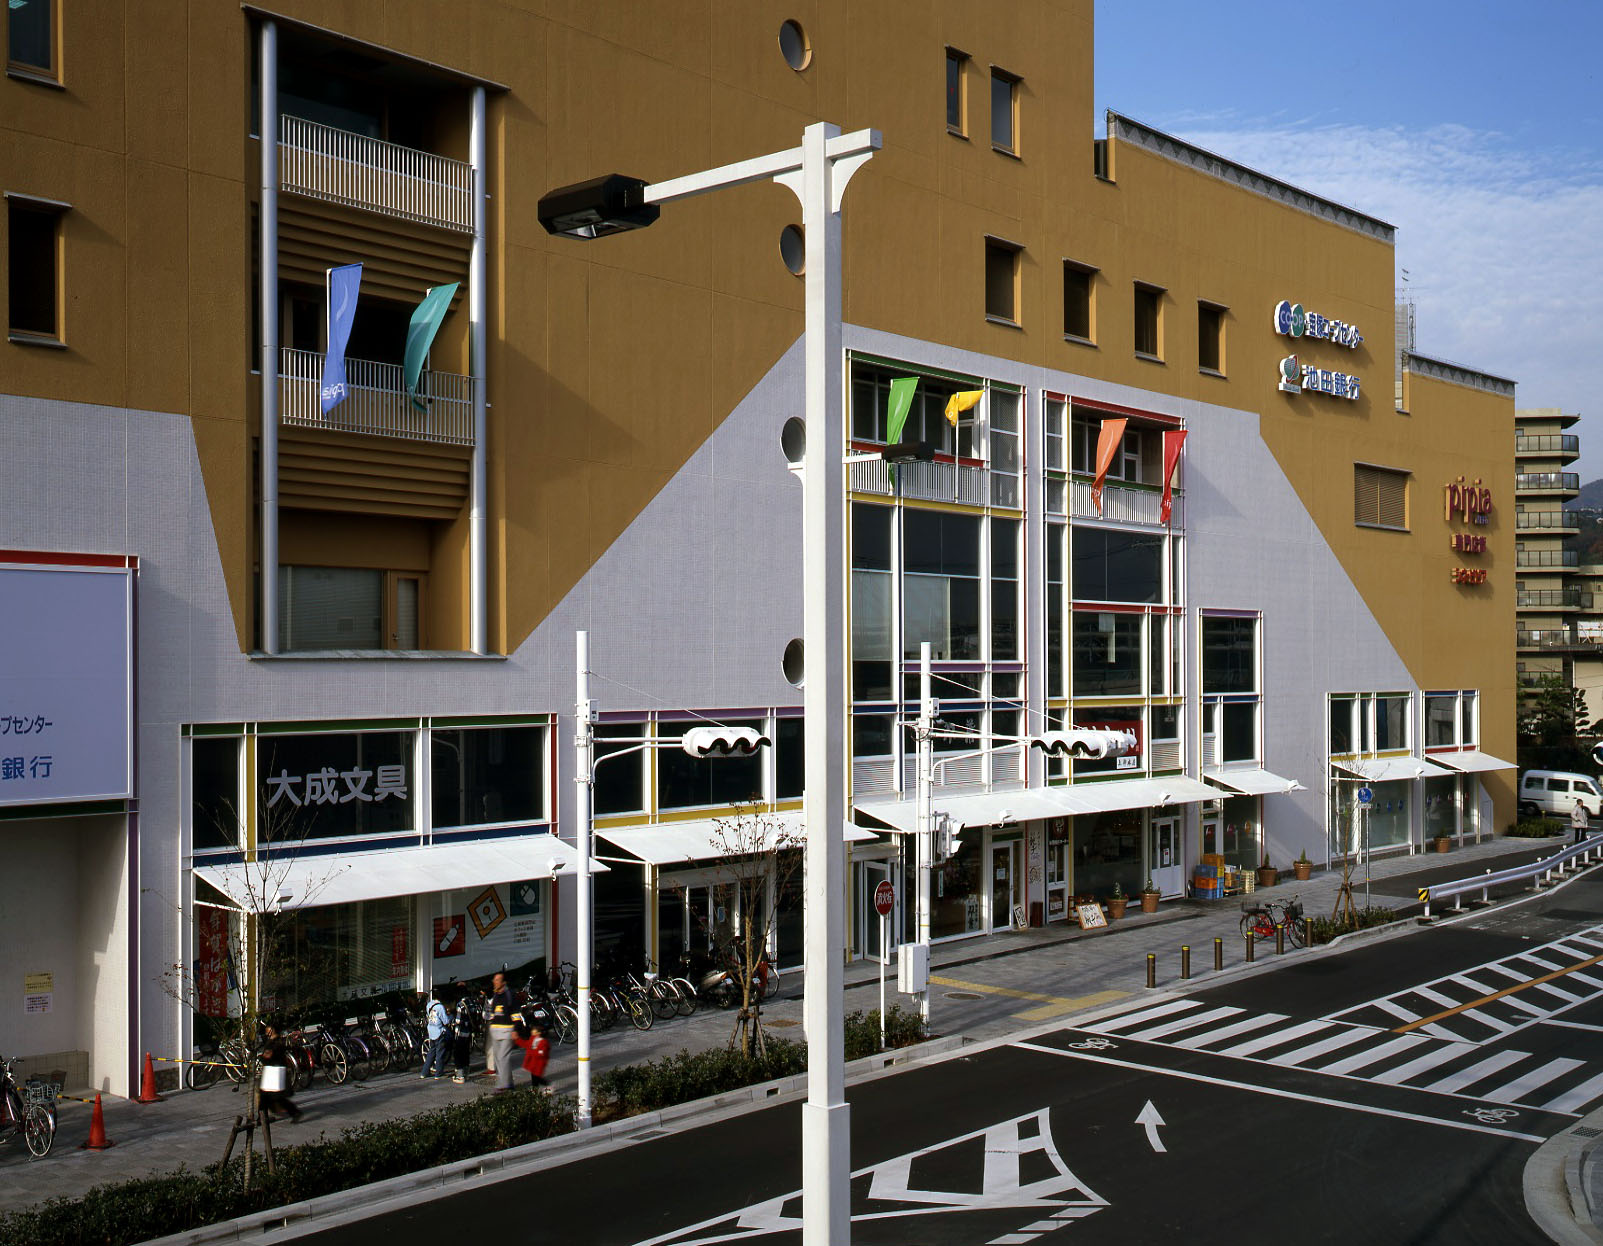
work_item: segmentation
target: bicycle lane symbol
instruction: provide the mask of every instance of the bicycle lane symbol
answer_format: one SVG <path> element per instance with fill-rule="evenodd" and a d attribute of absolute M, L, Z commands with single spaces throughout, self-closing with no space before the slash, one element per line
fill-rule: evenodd
<path fill-rule="evenodd" d="M 1483 1124 L 1492 1125 L 1501 1125 L 1507 1123 L 1519 1115 L 1518 1110 L 1507 1108 L 1495 1108 L 1482 1107 L 1471 1109 L 1464 1109 L 1463 1115 L 1469 1116 Z"/>
<path fill-rule="evenodd" d="M 1065 1044 L 1067 1048 L 1075 1050 L 1096 1051 L 1110 1050 L 1116 1048 L 1116 1043 L 1110 1039 L 1100 1036 L 1089 1036 L 1078 1041 Z"/>

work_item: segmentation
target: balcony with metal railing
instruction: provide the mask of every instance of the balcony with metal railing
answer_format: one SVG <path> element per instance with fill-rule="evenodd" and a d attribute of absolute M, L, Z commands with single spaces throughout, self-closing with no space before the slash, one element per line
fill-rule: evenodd
<path fill-rule="evenodd" d="M 1525 511 L 1516 513 L 1516 529 L 1523 531 L 1548 531 L 1556 533 L 1577 532 L 1580 526 L 1581 518 L 1578 512 L 1571 510 L 1556 510 Z"/>
<path fill-rule="evenodd" d="M 1563 457 L 1567 462 L 1579 456 L 1579 439 L 1578 435 L 1556 434 L 1520 435 L 1516 434 L 1516 455 L 1530 457 Z"/>
<path fill-rule="evenodd" d="M 282 348 L 280 352 L 280 421 L 283 425 L 462 446 L 473 446 L 473 378 L 456 374 L 426 371 L 420 376 L 418 399 L 426 408 L 420 411 L 405 388 L 403 369 L 398 365 L 351 359 L 344 361 L 348 396 L 325 416 L 321 410 L 320 397 L 324 358 L 323 353 Z"/>
<path fill-rule="evenodd" d="M 1145 488 L 1123 485 L 1111 480 L 1105 482 L 1100 515 L 1091 497 L 1092 480 L 1076 478 L 1071 481 L 1070 494 L 1071 517 L 1075 518 L 1112 520 L 1153 525 L 1161 525 L 1161 491 L 1154 488 Z M 1184 494 L 1178 489 L 1173 492 L 1170 526 L 1177 531 L 1184 529 Z"/>
<path fill-rule="evenodd" d="M 948 461 L 912 462 L 892 465 L 880 460 L 865 460 L 849 463 L 849 489 L 854 492 L 889 496 L 898 495 L 905 499 L 1019 508 L 1022 504 L 1018 476 L 990 472 L 987 468 Z"/>
<path fill-rule="evenodd" d="M 1577 643 L 1577 637 L 1572 630 L 1565 628 L 1548 628 L 1516 631 L 1516 644 L 1518 649 L 1560 649 L 1574 647 Z"/>
<path fill-rule="evenodd" d="M 1577 589 L 1567 588 L 1563 589 L 1527 589 L 1517 591 L 1516 608 L 1523 609 L 1591 609 L 1594 594 Z"/>
<path fill-rule="evenodd" d="M 291 115 L 280 116 L 280 188 L 285 191 L 465 233 L 473 230 L 472 167 L 463 162 L 349 132 Z"/>
<path fill-rule="evenodd" d="M 1563 472 L 1542 472 L 1516 474 L 1515 485 L 1516 493 L 1529 492 L 1562 492 L 1574 494 L 1581 490 L 1578 473 Z"/>
<path fill-rule="evenodd" d="M 1578 552 L 1569 550 L 1522 550 L 1517 552 L 1516 565 L 1519 569 L 1549 569 L 1553 570 L 1574 569 L 1578 567 Z"/>

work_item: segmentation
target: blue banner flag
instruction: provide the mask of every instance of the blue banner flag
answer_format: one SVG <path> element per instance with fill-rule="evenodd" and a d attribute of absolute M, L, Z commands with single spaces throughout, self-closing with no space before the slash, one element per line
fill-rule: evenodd
<path fill-rule="evenodd" d="M 420 410 L 426 410 L 426 406 L 417 396 L 418 384 L 429 350 L 460 283 L 453 282 L 446 285 L 430 288 L 410 318 L 404 354 L 404 375 L 407 392 L 412 395 L 412 404 Z"/>
<path fill-rule="evenodd" d="M 324 362 L 320 392 L 322 414 L 326 415 L 348 396 L 345 372 L 345 352 L 354 319 L 363 265 L 357 263 L 326 270 L 328 319 L 327 324 L 328 349 Z"/>

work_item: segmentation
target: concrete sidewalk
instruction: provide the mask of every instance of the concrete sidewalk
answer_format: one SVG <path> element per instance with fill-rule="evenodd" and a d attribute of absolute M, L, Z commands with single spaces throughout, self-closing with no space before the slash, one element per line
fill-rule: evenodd
<path fill-rule="evenodd" d="M 931 1033 L 982 1041 L 1117 1001 L 1145 990 L 1146 955 L 1155 954 L 1159 987 L 1178 982 L 1181 944 L 1188 944 L 1198 986 L 1212 976 L 1214 938 L 1221 939 L 1226 973 L 1242 967 L 1241 907 L 1234 898 L 1222 901 L 1170 901 L 1150 916 L 1133 911 L 1105 929 L 1087 931 L 1059 926 L 939 944 L 932 951 Z M 244 1108 L 244 1092 L 225 1082 L 203 1092 L 173 1092 L 161 1103 L 143 1106 L 124 1100 L 103 1100 L 107 1135 L 117 1145 L 99 1153 L 77 1149 L 89 1131 L 90 1109 L 84 1104 L 62 1103 L 56 1147 L 44 1160 L 31 1161 L 18 1139 L 0 1150 L 0 1211 L 59 1197 L 76 1197 L 96 1184 L 165 1172 L 182 1165 L 197 1169 L 220 1158 L 232 1119 Z M 320 1081 L 295 1098 L 306 1112 L 302 1123 L 275 1125 L 275 1143 L 292 1145 L 366 1121 L 400 1118 L 487 1092 L 492 1081 L 420 1081 L 415 1069 L 336 1087 Z M 1442 855 L 1404 856 L 1372 864 L 1372 903 L 1417 913 L 1416 878 L 1460 878 L 1553 852 L 1562 842 L 1498 838 Z M 729 1041 L 735 1013 L 713 1009 L 657 1024 L 645 1033 L 626 1028 L 595 1035 L 593 1047 L 596 1072 L 678 1051 L 709 1049 Z M 1340 869 L 1318 872 L 1307 883 L 1286 882 L 1254 894 L 1254 900 L 1299 895 L 1309 916 L 1330 915 L 1341 880 Z M 763 1016 L 775 1036 L 801 1039 L 801 975 L 786 974 L 778 997 L 766 1004 Z M 868 1011 L 879 1007 L 879 965 L 856 963 L 847 968 L 846 1009 Z M 576 1086 L 571 1046 L 553 1052 L 551 1079 L 558 1093 L 572 1094 Z M 888 967 L 887 1003 L 910 1007 L 910 999 L 895 992 L 895 965 Z M 1260 966 L 1274 960 L 1273 943 L 1258 945 Z M 1363 873 L 1354 874 L 1355 901 L 1365 904 Z"/>

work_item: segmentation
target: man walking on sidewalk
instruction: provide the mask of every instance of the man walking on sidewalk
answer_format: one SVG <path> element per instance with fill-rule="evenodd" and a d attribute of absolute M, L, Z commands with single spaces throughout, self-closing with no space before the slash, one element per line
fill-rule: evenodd
<path fill-rule="evenodd" d="M 1587 809 L 1580 800 L 1576 799 L 1571 811 L 1570 820 L 1574 834 L 1573 838 L 1575 843 L 1580 843 L 1588 836 L 1590 828 L 1590 819 Z"/>
<path fill-rule="evenodd" d="M 498 971 L 493 975 L 492 990 L 488 1005 L 489 1039 L 489 1051 L 495 1067 L 497 1091 L 512 1090 L 514 1068 L 511 1054 L 514 1046 L 516 1013 L 515 1001 L 506 981 L 505 974 Z"/>

